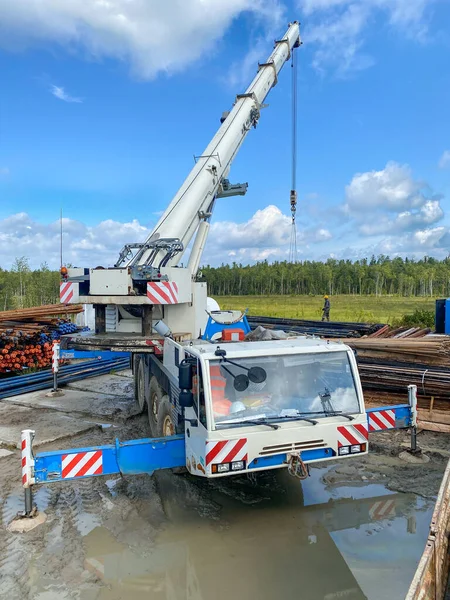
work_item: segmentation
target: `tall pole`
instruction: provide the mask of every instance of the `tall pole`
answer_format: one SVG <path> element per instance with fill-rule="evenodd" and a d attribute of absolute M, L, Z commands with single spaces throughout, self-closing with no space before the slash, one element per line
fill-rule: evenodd
<path fill-rule="evenodd" d="M 62 208 L 61 206 L 60 213 L 60 267 L 64 266 L 63 265 L 63 216 Z"/>

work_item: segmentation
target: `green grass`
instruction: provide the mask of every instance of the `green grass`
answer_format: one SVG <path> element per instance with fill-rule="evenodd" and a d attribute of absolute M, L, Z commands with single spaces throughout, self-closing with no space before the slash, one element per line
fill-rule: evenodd
<path fill-rule="evenodd" d="M 391 323 L 416 310 L 434 311 L 435 303 L 433 298 L 383 296 L 379 297 L 367 296 L 338 295 L 330 297 L 331 306 L 330 319 L 338 321 Z M 249 315 L 267 316 L 306 319 L 321 319 L 323 302 L 323 296 L 311 296 L 214 296 L 222 309 L 242 309 L 249 308 Z"/>

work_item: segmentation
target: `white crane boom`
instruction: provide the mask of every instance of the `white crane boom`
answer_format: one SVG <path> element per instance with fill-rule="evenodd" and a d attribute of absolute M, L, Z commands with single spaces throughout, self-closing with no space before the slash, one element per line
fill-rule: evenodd
<path fill-rule="evenodd" d="M 294 48 L 300 45 L 299 22 L 292 22 L 284 36 L 275 42 L 274 50 L 265 63 L 259 64 L 258 72 L 245 93 L 237 95 L 233 108 L 222 116 L 222 124 L 202 155 L 197 158 L 193 168 L 145 242 L 125 245 L 114 268 L 61 268 L 62 280 L 60 291 L 61 302 L 95 304 L 96 332 L 134 333 L 141 330 L 143 335 L 150 335 L 159 319 L 163 319 L 171 330 L 187 333 L 194 337 L 204 331 L 207 300 L 206 283 L 195 280 L 207 238 L 216 198 L 246 194 L 247 183 L 232 185 L 227 179 L 231 164 L 250 129 L 257 125 L 263 103 L 271 89 L 276 85 L 279 73 Z M 178 264 L 196 233 L 187 267 L 179 269 Z"/>
<path fill-rule="evenodd" d="M 257 74 L 244 94 L 238 95 L 231 111 L 223 121 L 221 126 L 201 156 L 197 158 L 195 165 L 147 239 L 146 244 L 163 239 L 178 239 L 181 243 L 182 249 L 168 259 L 165 266 L 175 266 L 181 258 L 184 251 L 202 222 L 207 224 L 200 229 L 198 243 L 194 245 L 189 265 L 192 275 L 196 273 L 209 229 L 209 221 L 215 200 L 224 191 L 226 196 L 233 193 L 226 194 L 227 176 L 232 162 L 251 128 L 256 126 L 260 115 L 260 109 L 271 88 L 277 83 L 277 76 L 284 64 L 289 58 L 294 47 L 300 43 L 299 22 L 292 22 L 283 38 L 275 42 L 275 47 L 267 62 L 260 64 Z M 145 249 L 129 264 L 147 265 L 153 249 Z M 244 189 L 238 187 L 237 193 L 245 194 L 246 184 Z M 162 259 L 162 253 L 158 252 L 158 259 Z M 155 255 L 151 262 L 155 265 Z"/>

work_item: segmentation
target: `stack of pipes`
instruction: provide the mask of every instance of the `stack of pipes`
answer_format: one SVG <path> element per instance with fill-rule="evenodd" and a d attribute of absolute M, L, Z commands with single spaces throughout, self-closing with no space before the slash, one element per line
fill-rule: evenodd
<path fill-rule="evenodd" d="M 81 305 L 72 305 L 68 307 L 61 305 L 50 305 L 34 308 L 0 312 L 0 375 L 19 373 L 25 369 L 38 369 L 47 367 L 51 364 L 52 356 L 52 341 L 59 339 L 62 334 L 75 332 L 79 328 L 68 320 L 67 315 L 76 314 L 82 310 Z M 62 313 L 67 318 L 58 318 Z"/>

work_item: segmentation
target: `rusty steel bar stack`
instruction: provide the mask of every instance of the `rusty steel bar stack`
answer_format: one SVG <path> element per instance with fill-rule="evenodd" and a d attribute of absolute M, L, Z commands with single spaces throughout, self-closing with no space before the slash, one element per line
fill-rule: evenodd
<path fill-rule="evenodd" d="M 33 370 L 50 366 L 52 357 L 52 341 L 60 337 L 61 333 L 75 331 L 76 327 L 67 319 L 68 315 L 79 313 L 83 310 L 81 305 L 62 306 L 58 304 L 18 310 L 0 312 L 0 376 L 18 373 L 29 369 Z M 65 320 L 58 317 L 62 315 L 66 316 Z"/>

